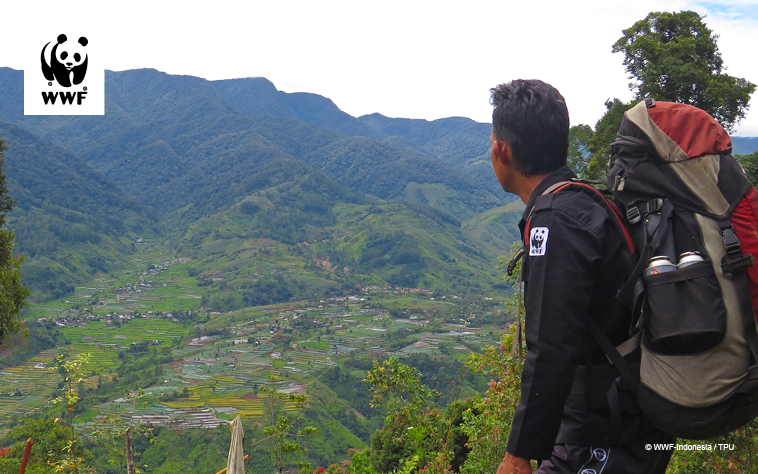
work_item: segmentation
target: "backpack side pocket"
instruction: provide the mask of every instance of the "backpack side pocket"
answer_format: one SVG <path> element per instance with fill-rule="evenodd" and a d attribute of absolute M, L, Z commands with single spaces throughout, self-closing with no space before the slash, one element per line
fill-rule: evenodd
<path fill-rule="evenodd" d="M 652 352 L 665 355 L 685 355 L 694 354 L 708 350 L 719 344 L 725 336 L 727 315 L 720 288 L 710 260 L 706 260 L 687 267 L 673 271 L 644 277 L 647 292 L 642 314 L 645 331 L 644 344 Z"/>

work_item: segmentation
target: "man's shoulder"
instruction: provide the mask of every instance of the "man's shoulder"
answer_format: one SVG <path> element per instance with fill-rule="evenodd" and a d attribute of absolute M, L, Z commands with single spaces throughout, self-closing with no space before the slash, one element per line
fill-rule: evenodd
<path fill-rule="evenodd" d="M 607 221 L 610 217 L 606 208 L 597 200 L 600 196 L 595 197 L 590 194 L 592 190 L 587 191 L 576 189 L 566 189 L 555 192 L 550 195 L 540 196 L 537 201 L 533 218 L 541 220 L 539 214 L 544 213 L 552 213 L 552 221 L 556 224 L 574 222 L 582 225 L 600 237 L 604 235 Z"/>

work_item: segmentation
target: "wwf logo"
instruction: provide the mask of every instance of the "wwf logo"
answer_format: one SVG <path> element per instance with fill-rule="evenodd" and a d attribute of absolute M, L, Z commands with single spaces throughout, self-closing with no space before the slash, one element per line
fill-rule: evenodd
<path fill-rule="evenodd" d="M 529 242 L 530 247 L 529 256 L 544 256 L 546 253 L 549 231 L 548 227 L 536 227 L 532 229 L 531 228 Z"/>
<path fill-rule="evenodd" d="M 69 87 L 81 84 L 86 75 L 88 62 L 88 56 L 85 50 L 89 40 L 85 37 L 81 37 L 76 41 L 69 41 L 65 34 L 62 34 L 57 37 L 57 42 L 51 46 L 52 42 L 47 43 L 42 50 L 40 59 L 43 73 L 45 78 L 50 81 L 49 86 L 54 79 L 61 87 Z"/>

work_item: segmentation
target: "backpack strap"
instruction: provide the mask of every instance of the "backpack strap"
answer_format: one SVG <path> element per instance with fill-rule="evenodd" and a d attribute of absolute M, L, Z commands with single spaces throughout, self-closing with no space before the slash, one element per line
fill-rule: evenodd
<path fill-rule="evenodd" d="M 611 220 L 614 229 L 621 238 L 622 242 L 626 242 L 626 248 L 632 256 L 636 251 L 635 243 L 627 226 L 621 212 L 615 204 L 606 198 L 602 192 L 593 186 L 579 181 L 565 181 L 554 184 L 546 189 L 538 199 L 529 214 L 525 228 L 525 235 L 529 234 L 530 223 L 533 212 L 543 209 L 551 207 L 552 201 L 552 194 L 565 190 L 572 190 L 582 192 L 589 196 L 604 208 L 609 215 L 613 217 Z M 543 196 L 551 196 L 546 199 L 539 199 Z"/>
<path fill-rule="evenodd" d="M 640 252 L 638 261 L 628 280 L 618 292 L 616 297 L 628 301 L 633 297 L 636 301 L 638 294 L 635 289 L 651 256 L 653 248 L 660 248 L 663 239 L 668 235 L 673 215 L 674 208 L 670 201 L 665 200 L 656 199 L 644 204 L 645 208 L 641 211 L 643 216 L 648 214 L 654 202 L 660 213 L 660 221 L 657 227 L 653 232 L 652 239 L 648 235 L 646 226 L 642 225 L 640 231 L 643 238 L 644 245 Z"/>

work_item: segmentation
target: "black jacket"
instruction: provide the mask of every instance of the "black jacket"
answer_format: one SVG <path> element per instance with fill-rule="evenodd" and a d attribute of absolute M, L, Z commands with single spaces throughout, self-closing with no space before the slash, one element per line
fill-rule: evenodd
<path fill-rule="evenodd" d="M 592 365 L 594 373 L 616 372 L 586 329 L 588 318 L 592 318 L 616 346 L 627 339 L 633 322 L 629 306 L 615 298 L 618 289 L 625 283 L 628 271 L 624 262 L 622 237 L 614 230 L 611 215 L 589 195 L 581 191 L 565 190 L 541 196 L 550 185 L 576 177 L 569 167 L 562 167 L 546 177 L 533 192 L 519 224 L 527 252 L 522 263 L 526 307 L 525 327 L 528 352 L 522 376 L 522 397 L 515 414 L 507 449 L 512 455 L 529 459 L 548 459 L 555 444 L 571 444 L 585 446 L 602 446 L 607 442 L 610 411 L 607 407 L 587 406 L 573 398 L 567 403 L 578 365 Z M 655 430 L 641 414 L 623 413 L 620 442 L 625 443 L 637 439 Z M 605 388 L 599 391 L 594 383 L 594 392 L 605 402 Z M 527 219 L 531 212 L 528 235 L 524 235 Z"/>

